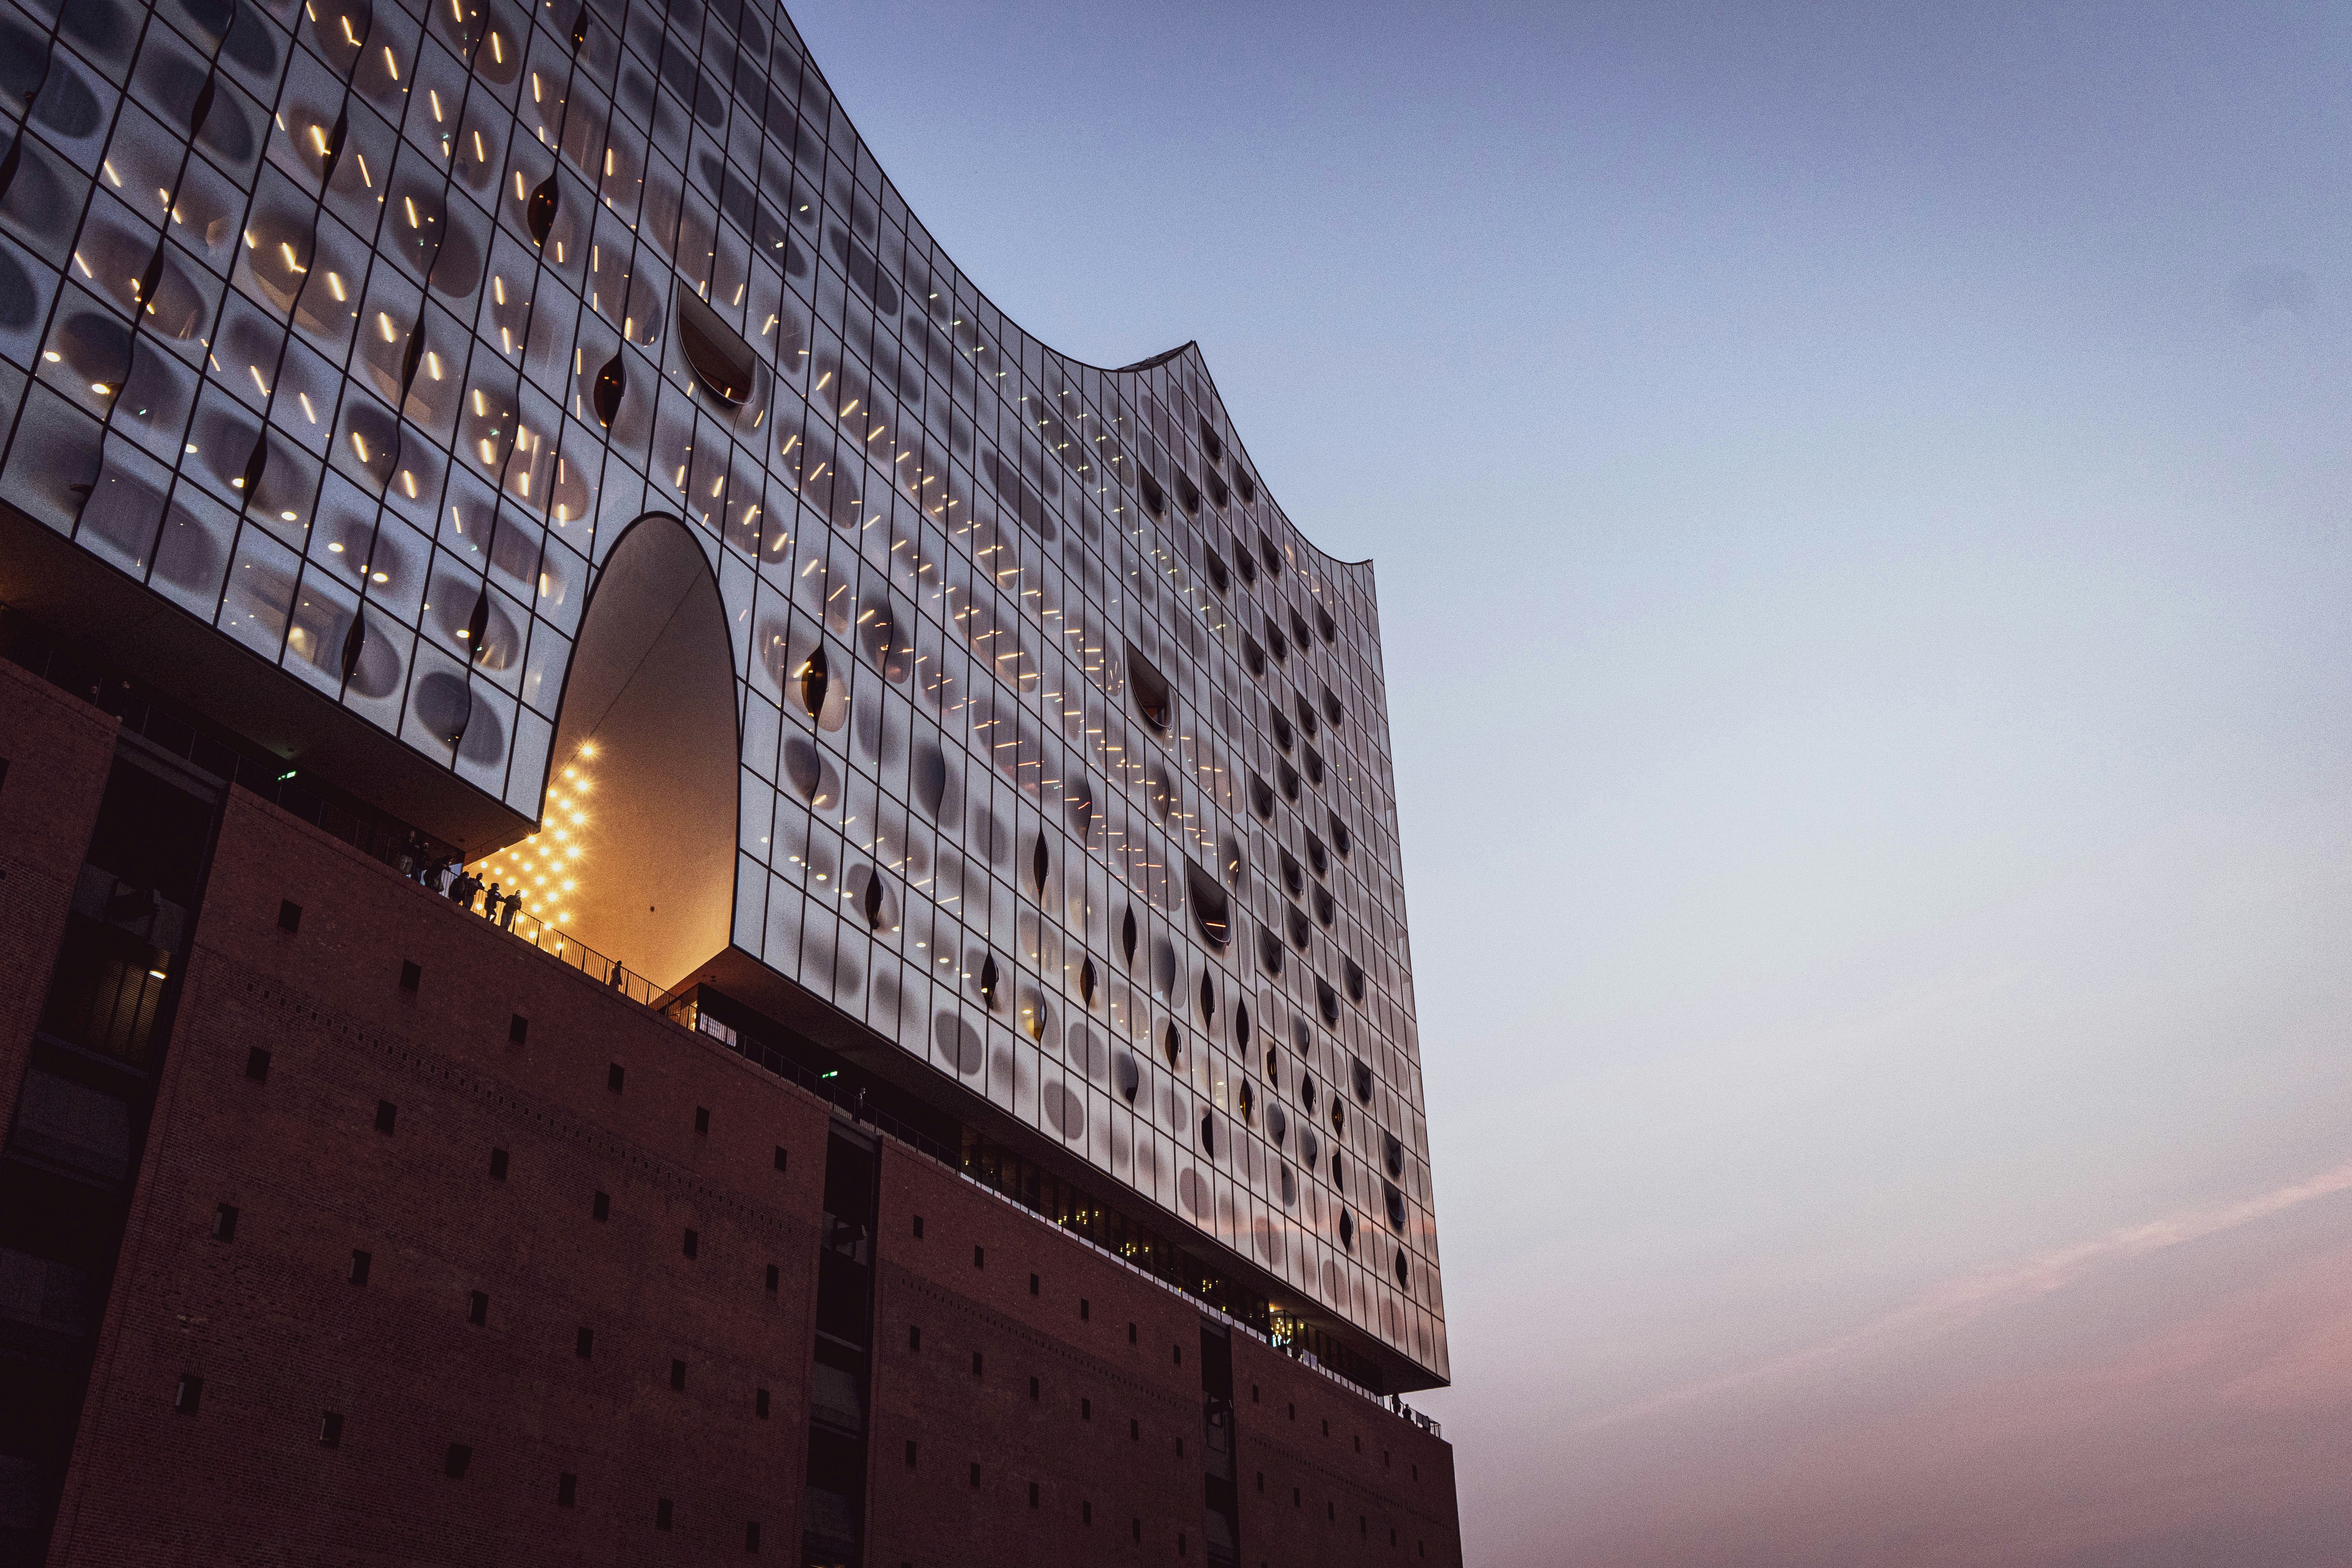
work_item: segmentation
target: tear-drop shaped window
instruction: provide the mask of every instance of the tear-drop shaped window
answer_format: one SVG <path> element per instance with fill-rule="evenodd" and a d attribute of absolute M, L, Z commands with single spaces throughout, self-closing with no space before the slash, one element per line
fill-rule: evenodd
<path fill-rule="evenodd" d="M 1339 700 L 1328 686 L 1325 684 L 1320 690 L 1320 704 L 1325 720 L 1336 729 L 1341 724 L 1344 711 Z"/>
<path fill-rule="evenodd" d="M 992 954 L 986 954 L 983 958 L 977 979 L 979 992 L 985 1005 L 992 1011 L 997 1007 L 997 997 L 1002 985 L 1001 971 Z"/>
<path fill-rule="evenodd" d="M 1277 1102 L 1268 1104 L 1266 1119 L 1266 1130 L 1271 1140 L 1278 1146 L 1286 1139 L 1288 1129 L 1288 1118 L 1283 1107 Z"/>
<path fill-rule="evenodd" d="M 1050 849 L 1046 836 L 1041 831 L 1036 837 L 1033 847 L 1031 867 L 1034 887 L 1042 900 L 1051 869 Z"/>
<path fill-rule="evenodd" d="M 1223 447 L 1221 439 L 1205 416 L 1202 416 L 1198 422 L 1202 447 L 1211 464 L 1221 463 L 1223 456 Z"/>
<path fill-rule="evenodd" d="M 1345 1189 L 1345 1169 L 1343 1152 L 1336 1148 L 1332 1154 L 1329 1167 L 1331 1179 L 1335 1186 Z"/>
<path fill-rule="evenodd" d="M 1275 798 L 1273 790 L 1262 777 L 1252 772 L 1249 775 L 1249 794 L 1253 809 L 1263 821 L 1271 822 L 1275 813 Z"/>
<path fill-rule="evenodd" d="M 1287 762 L 1277 762 L 1277 779 L 1285 797 L 1295 804 L 1298 800 L 1301 789 L 1299 774 Z"/>
<path fill-rule="evenodd" d="M 1244 548 L 1237 546 L 1234 552 L 1234 563 L 1244 583 L 1255 585 L 1258 576 L 1258 568 L 1250 552 Z"/>
<path fill-rule="evenodd" d="M 599 372 L 592 394 L 593 408 L 600 424 L 609 428 L 617 416 L 626 392 L 625 357 L 618 350 Z M 405 380 L 414 374 L 411 366 Z M 416 341 L 421 346 L 421 333 Z"/>
<path fill-rule="evenodd" d="M 1202 974 L 1198 990 L 1198 999 L 1202 1016 L 1204 1025 L 1213 1023 L 1216 1006 L 1213 981 L 1210 973 L 1204 969 Z"/>
<path fill-rule="evenodd" d="M 1203 564 L 1205 573 L 1215 592 L 1222 596 L 1229 593 L 1230 585 L 1229 573 L 1223 558 L 1213 549 L 1203 552 Z"/>
<path fill-rule="evenodd" d="M 1200 1127 L 1201 1144 L 1204 1154 L 1213 1159 L 1216 1158 L 1216 1142 L 1213 1113 L 1203 1112 Z"/>
<path fill-rule="evenodd" d="M 1201 504 L 1201 492 L 1190 478 L 1180 469 L 1175 472 L 1174 480 L 1177 498 L 1187 513 L 1197 513 Z"/>
<path fill-rule="evenodd" d="M 1333 896 L 1328 889 L 1318 885 L 1312 891 L 1312 906 L 1317 921 L 1328 930 L 1334 925 L 1336 917 L 1336 905 Z"/>
<path fill-rule="evenodd" d="M 1223 885 L 1189 857 L 1185 858 L 1186 889 L 1197 927 L 1203 939 L 1221 950 L 1229 944 L 1231 938 L 1231 912 L 1229 896 Z"/>
<path fill-rule="evenodd" d="M 1334 807 L 1328 813 L 1328 826 L 1331 832 L 1333 847 L 1343 858 L 1350 853 L 1352 846 L 1351 831 Z"/>
<path fill-rule="evenodd" d="M 880 931 L 889 929 L 896 924 L 896 902 L 883 876 L 872 868 L 861 867 L 853 870 L 848 880 L 856 905 L 871 931 Z"/>
<path fill-rule="evenodd" d="M 1302 1124 L 1299 1131 L 1298 1154 L 1310 1172 L 1319 1165 L 1321 1154 L 1321 1144 L 1313 1127 Z"/>
<path fill-rule="evenodd" d="M 910 785 L 916 804 L 929 816 L 939 820 L 948 798 L 949 771 L 945 754 L 937 745 L 926 742 L 917 748 L 910 772 Z"/>
<path fill-rule="evenodd" d="M 1177 981 L 1177 962 L 1173 944 L 1164 933 L 1154 937 L 1152 943 L 1152 966 L 1155 989 L 1164 997 L 1174 998 Z"/>
<path fill-rule="evenodd" d="M 1339 1227 L 1339 1235 L 1343 1247 L 1352 1253 L 1356 1233 L 1356 1223 L 1350 1211 L 1343 1207 L 1340 1214 Z"/>
<path fill-rule="evenodd" d="M 1404 1229 L 1407 1216 L 1406 1205 L 1402 1193 L 1394 1183 L 1384 1181 L 1382 1184 L 1384 1204 L 1387 1216 L 1392 1229 L 1401 1232 Z"/>
<path fill-rule="evenodd" d="M 1302 759 L 1307 777 L 1313 783 L 1319 785 L 1323 783 L 1325 774 L 1324 760 L 1318 750 L 1310 744 L 1302 746 Z"/>
<path fill-rule="evenodd" d="M 1065 809 L 1071 830 L 1082 844 L 1089 838 L 1096 798 L 1090 784 L 1085 776 L 1075 773 L 1063 784 Z"/>
<path fill-rule="evenodd" d="M 1304 876 L 1298 862 L 1286 849 L 1277 849 L 1277 856 L 1282 883 L 1291 897 L 1296 899 L 1303 893 L 1305 883 Z"/>
<path fill-rule="evenodd" d="M 1265 1051 L 1264 1063 L 1270 1088 L 1278 1089 L 1280 1081 L 1279 1048 L 1270 1044 Z"/>
<path fill-rule="evenodd" d="M 911 673 L 912 651 L 901 631 L 902 618 L 887 595 L 870 591 L 860 606 L 856 631 L 858 646 L 866 658 L 889 681 L 904 683 Z"/>
<path fill-rule="evenodd" d="M 1244 847 L 1237 836 L 1229 832 L 1221 837 L 1219 845 L 1221 868 L 1223 880 L 1230 886 L 1240 887 L 1248 868 Z"/>
<path fill-rule="evenodd" d="M 1318 976 L 1315 982 L 1318 1008 L 1327 1026 L 1336 1026 L 1339 1015 L 1339 1004 L 1338 994 L 1328 984 Z"/>
<path fill-rule="evenodd" d="M 747 402 L 753 389 L 756 361 L 751 347 L 700 299 L 682 286 L 677 291 L 677 312 L 680 346 L 701 384 L 722 402 L 738 407 Z"/>
<path fill-rule="evenodd" d="M 1225 508 L 1230 502 L 1230 490 L 1223 479 L 1213 470 L 1204 471 L 1204 478 L 1209 496 L 1213 505 L 1220 510 Z"/>
<path fill-rule="evenodd" d="M 1268 572 L 1279 575 L 1282 566 L 1282 556 L 1263 531 L 1257 535 L 1261 556 Z"/>
<path fill-rule="evenodd" d="M 1079 976 L 1079 984 L 1082 999 L 1089 1008 L 1093 1004 L 1099 982 L 1097 966 L 1090 955 L 1083 963 Z"/>
<path fill-rule="evenodd" d="M 1360 1004 L 1364 1001 L 1367 990 L 1365 974 L 1360 965 L 1351 959 L 1346 959 L 1344 963 L 1343 980 L 1347 993 L 1350 1000 Z M 1327 920 L 1326 924 L 1331 923 Z"/>
<path fill-rule="evenodd" d="M 1128 684 L 1138 712 L 1151 726 L 1164 734 L 1171 730 L 1173 714 L 1173 694 L 1170 682 L 1154 663 L 1143 657 L 1131 642 L 1126 645 Z"/>
<path fill-rule="evenodd" d="M 1318 721 L 1315 710 L 1303 693 L 1294 689 L 1292 695 L 1293 707 L 1300 728 L 1305 734 L 1311 738 L 1318 733 Z"/>
<path fill-rule="evenodd" d="M 1239 1113 L 1245 1123 L 1255 1123 L 1255 1094 L 1253 1087 L 1246 1079 L 1239 1085 L 1236 1097 Z"/>
<path fill-rule="evenodd" d="M 1287 621 L 1295 641 L 1303 648 L 1308 644 L 1310 633 L 1307 626 L 1297 608 L 1293 606 L 1286 609 Z"/>
<path fill-rule="evenodd" d="M 1289 642 L 1271 615 L 1265 616 L 1264 626 L 1267 644 L 1277 662 L 1286 663 L 1289 652 Z"/>
<path fill-rule="evenodd" d="M 1315 1110 L 1318 1095 L 1318 1087 L 1311 1074 L 1302 1071 L 1300 1082 L 1300 1095 L 1302 1106 L 1311 1116 Z"/>
<path fill-rule="evenodd" d="M 1279 976 L 1283 971 L 1285 957 L 1280 939 L 1273 931 L 1261 926 L 1258 931 L 1258 959 L 1261 966 L 1268 975 Z"/>
<path fill-rule="evenodd" d="M 1382 1130 L 1381 1142 L 1383 1164 L 1391 1177 L 1402 1177 L 1403 1171 L 1403 1149 L 1400 1139 L 1394 1133 Z"/>
<path fill-rule="evenodd" d="M 526 225 L 534 243 L 544 247 L 561 206 L 561 187 L 557 176 L 551 173 L 530 194 L 525 213 Z"/>
<path fill-rule="evenodd" d="M 1311 939 L 1311 928 L 1305 911 L 1295 907 L 1286 906 L 1284 912 L 1292 945 L 1304 953 Z"/>
<path fill-rule="evenodd" d="M 1308 832 L 1305 837 L 1309 864 L 1318 878 L 1328 878 L 1329 868 L 1328 858 L 1324 846 L 1318 837 Z"/>
<path fill-rule="evenodd" d="M 1372 1097 L 1374 1087 L 1374 1077 L 1371 1068 L 1360 1058 L 1351 1058 L 1351 1072 L 1354 1089 L 1360 1101 L 1369 1104 Z"/>
<path fill-rule="evenodd" d="M 1278 711 L 1269 711 L 1269 724 L 1272 736 L 1278 749 L 1286 753 L 1291 752 L 1295 743 L 1295 733 L 1291 725 L 1286 717 Z"/>
<path fill-rule="evenodd" d="M 1405 1254 L 1401 1248 L 1394 1258 L 1394 1272 L 1400 1288 L 1409 1288 L 1410 1276 L 1408 1261 Z"/>
<path fill-rule="evenodd" d="M 1161 1042 L 1163 1053 L 1171 1069 L 1179 1067 L 1181 1061 L 1182 1047 L 1181 1037 L 1177 1026 L 1171 1021 L 1166 1025 Z"/>
<path fill-rule="evenodd" d="M 1165 498 L 1156 479 L 1148 469 L 1139 469 L 1139 479 L 1142 499 L 1146 507 L 1154 517 L 1162 516 L 1165 510 Z"/>
<path fill-rule="evenodd" d="M 1252 1026 L 1248 1009 L 1245 1002 L 1237 1002 L 1235 1005 L 1234 1033 L 1236 1048 L 1245 1051 L 1249 1046 L 1252 1033 Z"/>
<path fill-rule="evenodd" d="M 1318 632 L 1328 645 L 1336 642 L 1337 625 L 1327 607 L 1318 605 L 1315 611 L 1315 621 Z M 1330 717 L 1335 724 L 1339 721 L 1339 715 L 1334 711 Z"/>
<path fill-rule="evenodd" d="M 812 649 L 798 674 L 797 689 L 803 706 L 812 718 L 822 715 L 831 679 L 828 658 L 824 647 L 820 645 Z"/>
<path fill-rule="evenodd" d="M 1114 1065 L 1114 1075 L 1118 1091 L 1131 1105 L 1138 1099 L 1141 1079 L 1139 1063 L 1131 1052 L 1122 1048 L 1118 1052 Z"/>
<path fill-rule="evenodd" d="M 1128 970 L 1132 971 L 1139 940 L 1139 925 L 1133 910 L 1130 906 L 1123 911 L 1120 928 L 1120 942 Z"/>
<path fill-rule="evenodd" d="M 1253 678 L 1263 678 L 1266 668 L 1265 650 L 1254 637 L 1244 632 L 1242 636 L 1242 650 L 1244 666 Z"/>
<path fill-rule="evenodd" d="M 1290 1165 L 1286 1163 L 1281 1164 L 1279 1172 L 1279 1184 L 1281 1201 L 1286 1207 L 1295 1207 L 1297 1203 L 1297 1184 L 1295 1174 Z"/>

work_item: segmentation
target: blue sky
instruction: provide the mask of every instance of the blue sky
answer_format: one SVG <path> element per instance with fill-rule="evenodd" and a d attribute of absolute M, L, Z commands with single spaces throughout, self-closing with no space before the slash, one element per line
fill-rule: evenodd
<path fill-rule="evenodd" d="M 1425 1399 L 1457 1446 L 1472 1561 L 1683 1563 L 1890 1560 L 2139 1565 L 2231 1553 L 2277 1565 L 2346 1560 L 2352 1519 L 2300 1456 L 2352 1436 L 2352 1192 L 2312 1182 L 2352 1159 L 2347 752 L 2352 752 L 2352 174 L 2347 13 L 2317 6 L 1045 6 L 882 4 L 794 11 L 822 68 L 914 211 L 1002 308 L 1066 353 L 1119 364 L 1197 337 L 1260 473 L 1309 536 L 1338 555 L 1378 560 L 1457 1387 Z"/>

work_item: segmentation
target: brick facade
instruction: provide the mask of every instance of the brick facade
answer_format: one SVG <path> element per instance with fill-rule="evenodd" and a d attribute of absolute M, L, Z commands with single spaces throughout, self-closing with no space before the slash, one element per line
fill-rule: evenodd
<path fill-rule="evenodd" d="M 439 900 L 349 847 L 236 790 L 230 793 L 49 1559 L 52 1564 L 704 1562 L 748 1552 L 796 1562 L 829 1105 Z M 1201 1313 L 1194 1304 L 904 1145 L 883 1140 L 868 1470 L 868 1564 L 1172 1561 L 1202 1556 Z M 1459 1562 L 1447 1446 L 1238 1330 L 1233 1333 L 1244 1563 Z M 0 693 L 19 744 L 0 802 L 8 832 L 2 915 L 28 979 L 0 1001 L 19 1047 L 107 768 L 109 721 L 0 665 Z M 203 1379 L 193 1414 L 174 1410 L 186 1377 Z M 298 931 L 280 929 L 283 900 L 301 906 Z"/>

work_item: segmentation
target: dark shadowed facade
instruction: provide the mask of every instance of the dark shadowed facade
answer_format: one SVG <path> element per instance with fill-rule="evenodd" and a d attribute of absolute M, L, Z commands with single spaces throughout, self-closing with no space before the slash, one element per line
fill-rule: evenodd
<path fill-rule="evenodd" d="M 807 1563 L 1458 1562 L 1450 1448 L 1398 1396 L 1448 1376 L 1371 568 L 1318 552 L 1265 494 L 1192 347 L 1114 372 L 1062 358 L 1003 319 L 929 239 L 866 154 L 781 12 L 747 3 L 78 0 L 0 12 L 0 101 L 15 115 L 0 177 L 0 1562 L 583 1562 L 762 1554 Z"/>

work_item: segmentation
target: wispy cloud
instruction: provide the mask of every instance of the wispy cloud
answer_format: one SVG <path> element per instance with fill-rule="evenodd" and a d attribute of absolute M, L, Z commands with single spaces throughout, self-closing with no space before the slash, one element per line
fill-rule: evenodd
<path fill-rule="evenodd" d="M 1633 1421 L 1738 1389 L 1785 1377 L 1879 1346 L 1922 1341 L 1955 1331 L 1990 1313 L 2056 1292 L 2095 1268 L 2155 1253 L 2261 1220 L 2318 1198 L 2352 1189 L 2352 1161 L 2347 1161 L 2302 1181 L 2236 1202 L 2202 1205 L 2115 1231 L 2075 1244 L 1977 1270 L 1937 1285 L 1892 1310 L 1848 1332 L 1745 1369 L 1700 1381 L 1608 1411 L 1582 1424 L 1586 1432 Z"/>

